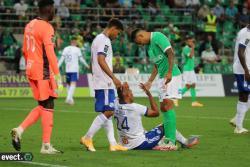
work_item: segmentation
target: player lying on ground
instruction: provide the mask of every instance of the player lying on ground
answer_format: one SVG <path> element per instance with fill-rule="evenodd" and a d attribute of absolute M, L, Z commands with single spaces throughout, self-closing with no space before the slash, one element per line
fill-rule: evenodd
<path fill-rule="evenodd" d="M 25 28 L 23 48 L 23 54 L 25 58 L 26 64 L 26 74 L 33 92 L 34 99 L 38 102 L 38 106 L 34 108 L 20 125 L 16 128 L 12 129 L 11 136 L 12 134 L 12 142 L 13 146 L 17 151 L 21 151 L 21 146 L 20 141 L 22 133 L 30 126 L 36 122 L 41 118 L 42 128 L 43 133 L 42 138 L 43 143 L 42 144 L 41 153 L 46 154 L 51 154 L 62 153 L 51 146 L 50 142 L 53 125 L 54 100 L 57 96 L 56 89 L 62 89 L 62 83 L 58 67 L 57 60 L 54 50 L 54 45 L 53 40 L 54 34 L 54 30 L 52 26 L 49 22 L 53 20 L 54 14 L 54 0 L 42 0 L 38 2 L 39 10 L 39 17 L 31 21 L 27 24 Z"/>
<path fill-rule="evenodd" d="M 125 82 L 118 91 L 119 102 L 116 103 L 114 117 L 117 123 L 117 127 L 120 140 L 121 144 L 131 150 L 133 149 L 136 150 L 170 150 L 163 148 L 159 142 L 163 139 L 164 135 L 164 129 L 163 125 L 160 125 L 148 132 L 145 132 L 141 120 L 143 116 L 150 117 L 158 117 L 159 115 L 158 107 L 151 94 L 149 90 L 145 86 L 144 84 L 140 84 L 141 89 L 145 92 L 148 97 L 150 104 L 150 108 L 133 102 L 134 100 L 132 91 L 129 89 L 129 85 Z M 190 148 L 199 143 L 198 137 L 193 137 L 186 139 L 180 132 L 176 130 L 176 137 L 178 142 L 180 142 L 183 147 Z"/>

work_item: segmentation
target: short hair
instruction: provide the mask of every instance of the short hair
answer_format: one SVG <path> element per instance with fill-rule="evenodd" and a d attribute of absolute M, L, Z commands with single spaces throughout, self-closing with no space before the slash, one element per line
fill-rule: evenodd
<path fill-rule="evenodd" d="M 119 99 L 119 103 L 124 103 L 124 100 L 122 87 L 118 87 L 117 90 L 117 94 Z"/>
<path fill-rule="evenodd" d="M 193 36 L 187 35 L 185 36 L 185 40 L 188 40 L 193 39 Z"/>
<path fill-rule="evenodd" d="M 118 87 L 117 90 L 117 94 L 119 99 L 119 103 L 125 103 L 124 95 L 124 91 L 129 90 L 129 86 L 127 82 L 124 82 L 121 87 Z"/>
<path fill-rule="evenodd" d="M 123 31 L 124 30 L 122 22 L 118 19 L 117 18 L 113 18 L 111 19 L 110 19 L 107 26 L 108 28 L 115 27 L 118 29 Z"/>
<path fill-rule="evenodd" d="M 137 28 L 133 30 L 132 29 L 130 40 L 131 38 L 131 42 L 135 42 L 136 35 L 143 29 Z"/>
<path fill-rule="evenodd" d="M 48 6 L 53 5 L 54 5 L 54 0 L 41 0 L 38 2 L 38 6 L 40 10 L 41 9 Z"/>
<path fill-rule="evenodd" d="M 73 40 L 77 40 L 78 39 L 76 35 L 74 35 L 70 37 L 71 42 Z"/>

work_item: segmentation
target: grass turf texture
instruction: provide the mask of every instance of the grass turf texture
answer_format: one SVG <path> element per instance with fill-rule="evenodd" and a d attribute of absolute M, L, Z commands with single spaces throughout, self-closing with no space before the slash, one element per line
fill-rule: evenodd
<path fill-rule="evenodd" d="M 91 98 L 82 98 L 76 99 L 76 106 L 69 106 L 64 103 L 64 99 L 58 99 L 56 102 L 56 109 L 54 119 L 54 126 L 52 139 L 52 143 L 55 147 L 64 151 L 64 155 L 42 155 L 39 153 L 41 146 L 41 128 L 40 121 L 25 132 L 22 139 L 22 152 L 32 152 L 34 156 L 33 162 L 67 166 L 102 167 L 106 166 L 113 167 L 117 167 L 134 166 L 138 167 L 145 166 L 149 167 L 164 166 L 190 166 L 194 167 L 209 166 L 231 166 L 249 166 L 250 154 L 250 135 L 248 134 L 238 136 L 232 133 L 234 128 L 229 125 L 229 119 L 234 115 L 237 101 L 237 97 L 229 97 L 225 98 L 200 98 L 198 99 L 206 105 L 202 108 L 190 108 L 191 98 L 185 98 L 180 101 L 180 107 L 176 108 L 177 114 L 177 128 L 186 136 L 193 134 L 196 135 L 201 135 L 201 141 L 199 145 L 192 149 L 180 149 L 177 151 L 168 152 L 154 151 L 109 152 L 107 139 L 103 129 L 96 134 L 94 141 L 97 152 L 93 153 L 89 152 L 79 144 L 80 137 L 86 132 L 96 115 L 93 108 L 94 100 Z M 33 99 L 0 99 L 0 152 L 13 152 L 10 139 L 10 130 L 19 124 L 36 104 Z M 147 118 L 143 119 L 144 126 L 148 131 L 160 123 L 162 119 L 160 118 Z M 13 166 L 17 167 L 22 166 L 40 166 L 32 164 L 23 164 L 19 162 L 0 162 L 0 166 Z M 135 102 L 149 105 L 146 98 L 137 98 Z M 245 122 L 245 127 L 250 129 L 250 122 L 247 118 Z"/>

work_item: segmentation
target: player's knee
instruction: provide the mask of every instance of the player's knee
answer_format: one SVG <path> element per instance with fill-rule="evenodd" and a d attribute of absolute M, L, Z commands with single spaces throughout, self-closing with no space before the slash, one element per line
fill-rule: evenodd
<path fill-rule="evenodd" d="M 108 119 L 113 116 L 114 112 L 113 114 L 113 111 L 105 111 L 103 114 L 105 115 L 107 119 Z"/>
<path fill-rule="evenodd" d="M 240 92 L 239 95 L 239 101 L 242 102 L 248 102 L 248 100 L 249 94 L 245 92 Z"/>
<path fill-rule="evenodd" d="M 38 102 L 40 106 L 41 106 L 46 109 L 54 109 L 54 98 L 53 97 L 49 97 L 49 99 L 42 101 L 40 101 Z"/>
<path fill-rule="evenodd" d="M 169 99 L 164 99 L 160 106 L 160 108 L 162 112 L 167 112 L 167 111 L 172 109 L 174 105 L 173 101 Z"/>

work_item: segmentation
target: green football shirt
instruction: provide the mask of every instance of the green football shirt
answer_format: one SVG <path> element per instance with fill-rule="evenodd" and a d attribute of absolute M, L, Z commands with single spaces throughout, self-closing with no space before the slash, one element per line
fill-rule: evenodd
<path fill-rule="evenodd" d="M 171 44 L 169 40 L 165 35 L 160 32 L 152 32 L 151 35 L 150 43 L 148 48 L 148 52 L 150 60 L 151 61 L 155 64 L 156 64 L 159 76 L 159 78 L 164 78 L 168 72 L 169 64 L 168 59 L 166 53 L 165 53 L 167 49 L 171 48 Z M 181 73 L 179 69 L 175 63 L 173 66 L 172 75 L 175 76 L 180 75 Z"/>
<path fill-rule="evenodd" d="M 183 48 L 182 53 L 182 57 L 183 57 L 185 61 L 184 62 L 183 71 L 193 71 L 195 66 L 194 63 L 194 56 L 191 58 L 189 57 L 191 52 L 191 48 L 187 45 Z"/>

